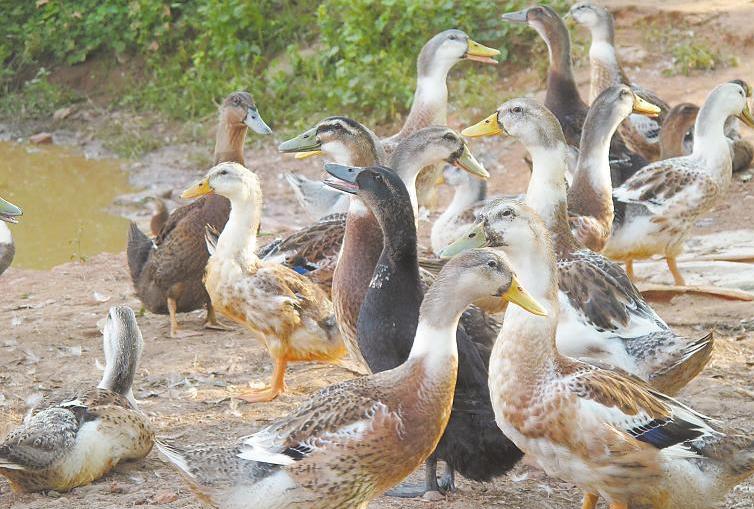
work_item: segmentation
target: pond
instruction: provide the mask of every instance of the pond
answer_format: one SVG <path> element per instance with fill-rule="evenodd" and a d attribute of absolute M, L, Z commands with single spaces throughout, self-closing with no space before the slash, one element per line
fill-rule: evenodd
<path fill-rule="evenodd" d="M 127 175 L 116 160 L 91 160 L 71 149 L 54 146 L 34 146 L 0 142 L 0 196 L 21 207 L 24 213 L 18 224 L 9 225 L 16 243 L 16 253 L 13 266 L 19 268 L 46 269 L 73 260 L 79 260 L 103 252 L 119 252 L 125 250 L 129 220 L 106 212 L 118 195 L 130 192 Z"/>

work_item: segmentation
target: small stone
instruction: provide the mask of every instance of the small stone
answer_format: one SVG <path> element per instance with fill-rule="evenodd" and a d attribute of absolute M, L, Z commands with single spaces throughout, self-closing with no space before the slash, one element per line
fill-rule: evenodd
<path fill-rule="evenodd" d="M 117 494 L 123 494 L 127 492 L 127 488 L 125 484 L 116 482 L 112 482 L 109 486 L 107 490 L 108 493 Z"/>
<path fill-rule="evenodd" d="M 166 504 L 171 503 L 177 500 L 177 494 L 172 491 L 162 491 L 157 493 L 153 498 L 154 503 L 159 504 Z"/>
<path fill-rule="evenodd" d="M 440 492 L 436 491 L 426 491 L 422 497 L 423 500 L 428 501 L 435 502 L 440 501 L 445 499 L 445 498 Z"/>
<path fill-rule="evenodd" d="M 74 110 L 74 106 L 67 106 L 69 107 L 58 108 L 53 114 L 53 119 L 57 121 L 62 120 L 68 117 L 72 114 Z"/>
<path fill-rule="evenodd" d="M 54 490 L 50 490 L 47 492 L 47 496 L 51 498 L 60 498 L 62 494 Z"/>
<path fill-rule="evenodd" d="M 30 136 L 29 141 L 35 144 L 52 144 L 53 140 L 52 134 L 48 132 L 41 132 L 34 135 Z"/>

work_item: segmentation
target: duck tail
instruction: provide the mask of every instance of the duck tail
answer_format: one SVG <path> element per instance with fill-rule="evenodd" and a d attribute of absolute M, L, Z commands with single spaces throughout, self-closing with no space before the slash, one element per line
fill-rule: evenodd
<path fill-rule="evenodd" d="M 154 442 L 162 456 L 179 469 L 183 473 L 192 479 L 196 478 L 195 477 L 183 451 L 177 447 L 166 443 L 156 438 L 155 438 Z"/>
<path fill-rule="evenodd" d="M 711 332 L 705 336 L 688 344 L 681 359 L 672 366 L 665 370 L 656 374 L 650 381 L 653 386 L 661 388 L 662 392 L 672 395 L 678 392 L 697 376 L 698 376 L 710 361 L 714 348 L 714 340 L 713 333 Z"/>
<path fill-rule="evenodd" d="M 148 259 L 149 254 L 153 247 L 153 243 L 151 239 L 141 231 L 135 223 L 131 222 L 128 235 L 127 256 L 129 269 L 133 283 L 136 284 Z"/>

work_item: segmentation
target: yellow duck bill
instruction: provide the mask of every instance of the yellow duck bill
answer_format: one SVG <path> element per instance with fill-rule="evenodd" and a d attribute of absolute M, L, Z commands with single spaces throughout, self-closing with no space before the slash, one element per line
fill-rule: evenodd
<path fill-rule="evenodd" d="M 294 155 L 294 159 L 301 160 L 312 157 L 319 156 L 323 154 L 323 151 L 319 150 L 311 150 L 313 151 L 303 152 L 296 152 Z"/>
<path fill-rule="evenodd" d="M 499 50 L 484 46 L 470 39 L 469 38 L 467 53 L 463 56 L 467 59 L 484 63 L 495 64 L 499 63 L 493 57 L 497 56 L 500 54 Z"/>
<path fill-rule="evenodd" d="M 470 249 L 481 248 L 486 247 L 487 243 L 487 238 L 483 226 L 480 224 L 474 226 L 469 232 L 446 247 L 439 253 L 440 258 L 450 258 Z"/>
<path fill-rule="evenodd" d="M 503 293 L 502 298 L 507 301 L 515 304 L 532 314 L 540 316 L 547 316 L 548 312 L 539 302 L 526 291 L 514 275 L 511 284 L 508 290 Z"/>
<path fill-rule="evenodd" d="M 635 94 L 634 93 L 633 113 L 642 114 L 651 117 L 657 117 L 661 113 L 661 109 L 657 106 L 647 101 Z"/>
<path fill-rule="evenodd" d="M 192 199 L 196 198 L 212 193 L 213 189 L 210 185 L 207 178 L 204 178 L 191 186 L 182 192 L 181 198 L 186 199 Z"/>
<path fill-rule="evenodd" d="M 487 179 L 491 176 L 481 163 L 473 155 L 466 144 L 464 144 L 462 152 L 452 163 L 456 166 L 472 175 L 473 175 L 482 179 Z"/>
<path fill-rule="evenodd" d="M 462 130 L 461 135 L 468 137 L 479 137 L 496 135 L 505 134 L 505 131 L 499 123 L 496 112 L 477 123 Z"/>

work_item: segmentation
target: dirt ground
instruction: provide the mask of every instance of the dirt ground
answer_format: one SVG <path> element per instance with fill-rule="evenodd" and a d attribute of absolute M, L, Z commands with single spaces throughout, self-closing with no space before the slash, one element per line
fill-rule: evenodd
<path fill-rule="evenodd" d="M 239 328 L 227 332 L 203 331 L 201 311 L 180 316 L 184 329 L 181 338 L 168 338 L 167 317 L 147 314 L 138 318 L 146 346 L 135 382 L 134 393 L 161 436 L 182 443 L 224 443 L 254 431 L 293 409 L 314 391 L 353 375 L 339 368 L 315 364 L 291 365 L 287 380 L 290 391 L 272 403 L 249 405 L 232 397 L 248 384 L 266 383 L 272 369 L 264 349 Z M 100 254 L 83 263 L 69 263 L 44 272 L 11 268 L 0 279 L 0 437 L 20 423 L 28 406 L 44 394 L 82 382 L 97 383 L 100 376 L 95 360 L 103 360 L 101 335 L 97 325 L 112 304 L 127 304 L 139 310 L 127 272 L 125 254 Z M 753 35 L 754 4 L 746 0 L 689 1 L 666 0 L 658 13 L 652 2 L 604 2 L 617 9 L 617 38 L 629 75 L 673 104 L 682 101 L 701 102 L 709 89 L 724 81 L 739 77 L 753 81 L 749 64 L 754 56 Z M 678 396 L 698 410 L 744 431 L 753 432 L 754 398 L 754 304 L 683 295 L 655 305 L 658 312 L 677 332 L 697 337 L 714 328 L 717 346 L 710 366 Z M 175 473 L 152 452 L 145 461 L 119 465 L 110 475 L 92 484 L 64 494 L 12 495 L 6 481 L 0 478 L 0 508 L 121 508 L 145 505 L 172 508 L 201 507 Z M 572 486 L 550 478 L 523 463 L 506 476 L 486 484 L 459 480 L 459 491 L 438 502 L 378 498 L 370 508 L 532 508 L 561 509 L 579 507 L 580 495 Z M 737 55 L 742 65 L 689 76 L 664 76 L 661 71 L 670 65 L 670 58 L 647 40 L 647 28 L 681 20 L 698 33 L 717 33 L 724 50 Z M 249 153 L 248 161 L 263 179 L 266 203 L 263 229 L 271 233 L 306 223 L 282 178 L 282 168 L 318 176 L 321 163 L 293 160 L 275 153 L 276 140 L 266 140 Z M 186 162 L 190 154 L 206 152 L 206 147 L 172 146 L 129 165 L 132 183 L 150 193 L 182 188 L 201 173 L 197 166 Z M 522 149 L 513 142 L 497 140 L 473 141 L 472 148 L 492 173 L 490 194 L 523 191 L 528 176 L 521 162 Z M 698 228 L 699 234 L 749 228 L 754 214 L 754 184 L 735 176 L 728 197 Z M 510 77 L 499 96 L 542 88 L 534 70 Z M 754 484 L 751 480 L 733 490 L 722 507 L 730 509 L 754 507 Z M 125 197 L 113 207 L 145 223 L 148 212 L 132 205 L 135 197 Z M 477 112 L 451 112 L 451 126 L 458 127 L 482 117 Z M 75 135 L 55 134 L 96 153 L 96 140 L 80 141 Z M 582 64 L 577 73 L 584 97 L 588 86 L 588 69 Z"/>

